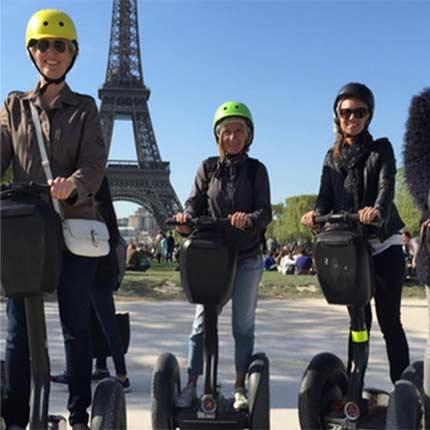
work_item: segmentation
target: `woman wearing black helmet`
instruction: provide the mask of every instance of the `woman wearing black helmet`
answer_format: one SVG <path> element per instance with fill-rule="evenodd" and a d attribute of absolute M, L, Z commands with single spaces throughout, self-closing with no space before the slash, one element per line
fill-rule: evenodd
<path fill-rule="evenodd" d="M 426 396 L 426 409 L 428 414 L 430 407 L 430 244 L 429 240 L 430 236 L 430 89 L 426 88 L 418 95 L 412 99 L 406 128 L 404 152 L 405 179 L 421 213 L 420 244 L 416 259 L 416 265 L 418 280 L 426 286 L 428 309 L 428 336 L 424 364 L 424 388 Z M 426 424 L 428 419 L 426 416 Z"/>
<path fill-rule="evenodd" d="M 100 219 L 93 198 L 103 179 L 107 156 L 96 105 L 93 98 L 73 92 L 65 82 L 65 76 L 72 66 L 78 54 L 78 44 L 75 26 L 68 15 L 58 10 L 46 9 L 35 13 L 28 22 L 26 36 L 26 50 L 39 73 L 39 82 L 34 90 L 24 93 L 10 93 L 0 113 L 1 135 L 1 176 L 3 176 L 9 164 L 13 165 L 14 181 L 46 183 L 47 179 L 43 168 L 30 108 L 32 104 L 38 115 L 54 178 L 49 181 L 51 197 L 59 201 L 66 218 Z M 70 377 L 68 407 L 70 411 L 70 423 L 74 430 L 87 429 L 88 415 L 86 410 L 91 402 L 91 355 L 89 327 L 90 292 L 98 262 L 97 258 L 81 257 L 64 250 L 58 293 L 59 308 L 65 343 L 67 370 Z M 8 330 L 6 344 L 6 384 L 8 399 L 4 413 L 8 427 L 26 428 L 29 417 L 30 373 L 25 310 L 23 300 L 7 299 Z"/>
<path fill-rule="evenodd" d="M 380 218 L 383 224 L 380 235 L 380 242 L 373 245 L 373 254 L 375 277 L 375 302 L 378 321 L 385 338 L 387 353 L 390 365 L 390 376 L 393 383 L 400 377 L 402 372 L 409 364 L 409 349 L 400 318 L 401 295 L 405 269 L 402 251 L 402 237 L 400 231 L 404 225 L 393 202 L 396 170 L 394 154 L 390 142 L 385 138 L 374 140 L 368 129 L 374 110 L 374 98 L 372 93 L 365 85 L 358 83 L 351 83 L 344 86 L 336 97 L 333 110 L 336 139 L 334 146 L 327 152 L 324 162 L 320 184 L 320 188 L 315 209 L 303 215 L 302 223 L 311 228 L 315 228 L 314 217 L 332 212 L 358 212 L 360 221 L 366 224 Z M 366 310 L 367 324 L 370 330 L 371 320 L 371 309 L 369 304 Z"/>

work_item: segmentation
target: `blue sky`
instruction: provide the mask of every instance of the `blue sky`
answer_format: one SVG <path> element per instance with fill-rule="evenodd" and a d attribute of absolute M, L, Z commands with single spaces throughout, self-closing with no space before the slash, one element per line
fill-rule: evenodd
<path fill-rule="evenodd" d="M 172 183 L 181 201 L 185 200 L 190 190 L 195 172 L 202 159 L 217 152 L 212 133 L 213 113 L 219 104 L 227 100 L 237 99 L 246 103 L 253 113 L 256 132 L 251 154 L 265 163 L 269 171 L 273 204 L 293 195 L 317 193 L 323 156 L 333 142 L 332 123 L 332 104 L 339 87 L 350 81 L 363 81 L 375 92 L 376 108 L 371 130 L 375 137 L 387 136 L 393 142 L 399 166 L 402 162 L 401 151 L 404 126 L 411 97 L 430 84 L 430 27 L 428 23 L 430 12 L 430 1 L 232 1 L 138 0 L 139 28 L 144 81 L 151 90 L 149 106 L 156 137 L 163 160 L 170 161 Z M 74 90 L 97 97 L 97 89 L 104 83 L 108 55 L 112 2 L 108 0 L 1 0 L 0 21 L 1 98 L 5 98 L 8 92 L 15 89 L 26 90 L 36 85 L 37 73 L 26 56 L 24 48 L 25 27 L 30 15 L 40 8 L 53 7 L 65 10 L 75 21 L 82 51 L 67 80 Z M 130 122 L 116 120 L 110 159 L 132 159 L 136 157 Z M 116 205 L 119 217 L 135 209 L 134 205 L 121 203 Z"/>

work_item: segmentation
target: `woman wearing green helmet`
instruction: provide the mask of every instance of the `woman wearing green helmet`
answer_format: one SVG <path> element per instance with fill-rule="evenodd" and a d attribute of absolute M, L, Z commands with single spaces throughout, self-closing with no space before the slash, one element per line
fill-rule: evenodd
<path fill-rule="evenodd" d="M 47 179 L 41 163 L 41 158 L 30 109 L 31 104 L 37 111 L 54 178 L 48 181 L 51 197 L 59 201 L 66 218 L 101 219 L 92 198 L 99 188 L 104 176 L 107 157 L 97 108 L 93 98 L 73 92 L 65 82 L 65 76 L 72 66 L 78 53 L 78 43 L 75 27 L 69 16 L 62 11 L 51 9 L 44 9 L 35 13 L 28 22 L 25 44 L 28 54 L 39 72 L 39 82 L 34 90 L 24 93 L 13 92 L 9 95 L 0 114 L 1 136 L 1 177 L 12 163 L 15 182 L 27 182 L 46 183 Z M 87 428 L 88 415 L 86 411 L 91 402 L 90 378 L 91 374 L 91 357 L 89 325 L 90 290 L 97 267 L 98 258 L 81 257 L 64 250 L 62 257 L 62 266 L 58 294 L 60 315 L 65 341 L 66 357 L 70 378 L 68 407 L 70 411 L 70 422 L 74 430 Z M 23 300 L 8 299 L 7 309 L 8 321 L 8 333 L 6 345 L 6 383 L 8 402 L 4 412 L 7 426 L 25 428 L 29 418 L 29 399 L 30 395 L 29 364 L 25 310 Z"/>
<path fill-rule="evenodd" d="M 198 170 L 190 196 L 185 205 L 185 211 L 176 215 L 177 222 L 184 223 L 188 219 L 208 214 L 214 217 L 229 217 L 238 250 L 238 261 L 232 299 L 232 325 L 235 344 L 235 366 L 236 370 L 234 407 L 238 410 L 248 408 L 248 403 L 245 391 L 245 377 L 254 345 L 255 313 L 257 304 L 258 288 L 262 273 L 262 257 L 261 252 L 262 234 L 272 218 L 269 181 L 266 167 L 258 160 L 248 157 L 247 153 L 252 142 L 254 129 L 251 113 L 242 102 L 226 102 L 217 109 L 214 119 L 213 129 L 218 146 L 219 156 L 206 159 Z M 197 395 L 196 386 L 199 375 L 203 373 L 203 306 L 197 304 L 190 342 L 188 373 L 188 384 L 177 400 L 177 407 L 188 407 Z M 190 227 L 179 225 L 176 230 L 185 235 L 190 233 Z"/>

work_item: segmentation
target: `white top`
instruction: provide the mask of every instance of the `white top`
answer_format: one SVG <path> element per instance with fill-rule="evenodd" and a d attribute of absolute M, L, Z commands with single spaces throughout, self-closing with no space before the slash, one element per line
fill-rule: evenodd
<path fill-rule="evenodd" d="M 373 250 L 372 253 L 373 256 L 377 255 L 383 252 L 390 247 L 395 245 L 399 245 L 402 246 L 403 244 L 402 233 L 400 230 L 399 232 L 394 234 L 389 237 L 383 242 L 382 243 L 378 240 L 371 240 L 370 242 L 370 246 L 371 244 Z"/>

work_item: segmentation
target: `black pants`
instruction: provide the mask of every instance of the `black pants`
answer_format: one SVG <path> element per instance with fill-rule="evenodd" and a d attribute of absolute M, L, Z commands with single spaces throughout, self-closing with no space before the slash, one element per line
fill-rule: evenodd
<path fill-rule="evenodd" d="M 378 321 L 385 340 L 387 353 L 390 369 L 390 378 L 393 383 L 399 379 L 403 371 L 409 364 L 409 349 L 405 334 L 400 317 L 401 297 L 405 274 L 404 256 L 400 245 L 395 245 L 390 247 L 380 254 L 373 257 L 375 276 L 375 291 L 374 296 L 376 312 Z M 372 320 L 371 307 L 369 303 L 365 309 L 367 326 L 370 332 Z M 350 340 L 349 357 L 351 353 L 351 342 Z"/>

